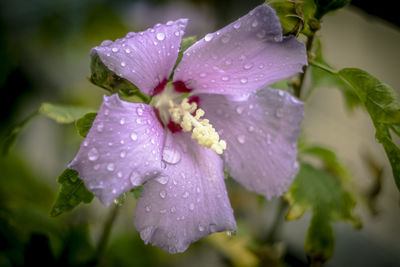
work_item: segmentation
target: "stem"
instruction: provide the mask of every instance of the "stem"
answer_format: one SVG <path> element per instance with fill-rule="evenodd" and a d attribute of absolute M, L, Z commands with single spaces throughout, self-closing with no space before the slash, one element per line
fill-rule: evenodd
<path fill-rule="evenodd" d="M 282 221 L 284 220 L 284 216 L 286 209 L 288 205 L 286 201 L 285 201 L 283 197 L 279 198 L 278 208 L 277 212 L 271 227 L 268 232 L 266 236 L 266 242 L 268 243 L 274 243 L 278 235 L 282 225 Z"/>
<path fill-rule="evenodd" d="M 304 87 L 304 83 L 306 75 L 307 74 L 309 65 L 305 65 L 307 66 L 303 66 L 303 71 L 304 72 L 300 73 L 299 79 L 299 83 L 294 86 L 294 95 L 298 98 L 300 99 L 302 88 Z M 315 31 L 312 31 L 311 35 L 307 38 L 306 46 L 307 56 L 308 58 L 311 53 L 313 43 L 315 35 Z"/>
<path fill-rule="evenodd" d="M 95 255 L 98 260 L 98 262 L 100 262 L 104 251 L 108 242 L 113 224 L 118 214 L 119 210 L 119 205 L 115 205 L 111 210 L 107 219 L 104 224 L 103 229 L 103 231 L 100 237 L 98 245 L 96 251 Z"/>

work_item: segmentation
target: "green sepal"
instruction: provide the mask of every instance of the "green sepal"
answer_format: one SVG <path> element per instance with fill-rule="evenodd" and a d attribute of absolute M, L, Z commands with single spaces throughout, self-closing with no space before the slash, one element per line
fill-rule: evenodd
<path fill-rule="evenodd" d="M 134 188 L 129 191 L 132 192 L 135 198 L 135 199 L 139 199 L 141 197 L 143 189 L 143 186 L 138 186 Z"/>
<path fill-rule="evenodd" d="M 57 182 L 61 184 L 60 189 L 55 202 L 50 212 L 51 217 L 55 217 L 65 212 L 70 211 L 81 203 L 89 203 L 93 200 L 94 196 L 91 192 L 87 190 L 82 180 L 78 176 L 78 172 L 71 169 L 67 169 L 58 177 Z"/>
<path fill-rule="evenodd" d="M 289 210 L 286 216 L 286 220 L 292 220 L 300 218 L 306 210 L 311 210 L 312 214 L 311 222 L 309 226 L 305 242 L 305 246 L 306 252 L 311 261 L 317 263 L 322 263 L 332 257 L 334 249 L 334 239 L 332 223 L 338 221 L 345 221 L 350 222 L 357 228 L 361 227 L 361 220 L 353 214 L 353 212 L 356 202 L 350 193 L 344 189 L 340 181 L 330 174 L 305 163 L 301 163 L 300 170 L 285 196 L 285 199 L 289 202 L 290 206 Z"/>
<path fill-rule="evenodd" d="M 136 86 L 129 81 L 119 76 L 115 73 L 107 68 L 100 58 L 98 54 L 94 53 L 91 57 L 91 62 L 90 67 L 91 71 L 91 75 L 89 79 L 90 82 L 108 91 L 112 94 L 117 93 L 127 97 L 135 96 L 139 96 L 144 103 L 150 103 L 151 97 L 142 93 Z"/>
<path fill-rule="evenodd" d="M 39 109 L 39 114 L 46 116 L 56 121 L 56 122 L 65 124 L 74 122 L 76 120 L 82 116 L 86 113 L 93 111 L 92 109 L 84 107 L 79 106 L 67 105 L 63 105 L 48 103 L 42 103 L 42 104 Z"/>
<path fill-rule="evenodd" d="M 314 19 L 313 19 L 316 8 L 313 0 L 302 0 L 304 1 L 296 0 L 267 0 L 265 3 L 275 9 L 276 12 L 280 20 L 282 28 L 282 33 L 285 35 L 297 35 L 301 32 L 307 35 L 310 35 L 310 24 L 313 32 L 318 29 L 319 27 L 319 23 L 315 23 Z M 318 26 L 313 26 L 314 24 L 318 24 Z"/>
<path fill-rule="evenodd" d="M 97 113 L 88 113 L 86 114 L 80 118 L 75 122 L 75 126 L 78 132 L 82 137 L 86 137 L 88 133 L 92 126 L 93 122 L 95 119 L 97 115 Z"/>

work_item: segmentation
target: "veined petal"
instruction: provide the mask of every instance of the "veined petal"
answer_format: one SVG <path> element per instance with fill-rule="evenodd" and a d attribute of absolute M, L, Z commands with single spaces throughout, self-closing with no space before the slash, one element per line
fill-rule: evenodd
<path fill-rule="evenodd" d="M 185 51 L 181 62 L 175 71 L 174 82 L 184 82 L 186 87 L 198 93 L 211 93 L 229 95 L 248 94 L 276 81 L 286 78 L 302 70 L 302 66 L 307 64 L 305 45 L 292 37 L 282 37 L 280 22 L 274 10 L 265 4 L 259 6 L 243 17 L 214 33 L 209 34 Z"/>
<path fill-rule="evenodd" d="M 163 89 L 171 73 L 176 61 L 178 54 L 181 40 L 187 23 L 187 19 L 181 19 L 173 22 L 171 21 L 166 24 L 158 24 L 154 27 L 143 32 L 136 33 L 130 32 L 123 39 L 118 39 L 114 42 L 109 41 L 105 41 L 99 46 L 93 48 L 91 54 L 96 53 L 99 55 L 103 63 L 112 71 L 136 85 L 143 93 L 153 95 Z"/>
<path fill-rule="evenodd" d="M 163 157 L 166 164 L 165 175 L 147 182 L 142 193 L 142 197 L 138 200 L 135 215 L 135 225 L 145 243 L 150 243 L 170 253 L 183 252 L 193 242 L 214 232 L 227 231 L 233 231 L 237 229 L 223 179 L 222 161 L 214 151 L 200 146 L 186 133 L 168 133 Z"/>
<path fill-rule="evenodd" d="M 207 117 L 219 133 L 221 138 L 227 142 L 227 148 L 223 155 L 224 161 L 232 177 L 249 189 L 267 197 L 278 196 L 286 191 L 288 187 L 298 172 L 297 153 L 296 142 L 299 134 L 301 122 L 304 116 L 303 109 L 303 103 L 284 91 L 269 89 L 263 89 L 252 95 L 244 102 L 232 102 L 226 96 L 210 95 L 200 95 L 201 108 L 205 110 Z"/>
<path fill-rule="evenodd" d="M 117 94 L 109 96 L 104 96 L 104 100 L 102 105 L 85 140 L 82 144 L 78 153 L 68 167 L 79 172 L 79 176 L 84 182 L 87 188 L 92 192 L 101 200 L 103 204 L 108 205 L 117 197 L 121 194 L 141 184 L 146 180 L 158 175 L 161 169 L 161 156 L 164 139 L 164 129 L 158 121 L 152 107 L 147 105 L 126 102 L 120 100 Z"/>

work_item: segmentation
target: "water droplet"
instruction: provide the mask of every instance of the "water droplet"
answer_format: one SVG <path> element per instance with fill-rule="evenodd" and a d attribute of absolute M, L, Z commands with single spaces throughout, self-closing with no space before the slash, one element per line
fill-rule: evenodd
<path fill-rule="evenodd" d="M 228 81 L 229 79 L 229 77 L 227 76 L 222 76 L 221 80 L 222 79 L 224 81 Z"/>
<path fill-rule="evenodd" d="M 272 139 L 270 134 L 268 132 L 267 137 L 267 144 L 271 144 L 271 139 Z"/>
<path fill-rule="evenodd" d="M 125 52 L 128 54 L 132 51 L 128 48 L 124 50 L 126 51 Z"/>
<path fill-rule="evenodd" d="M 260 31 L 256 34 L 258 38 L 262 39 L 263 38 L 266 36 L 266 31 L 262 30 Z"/>
<path fill-rule="evenodd" d="M 252 27 L 257 27 L 258 25 L 258 21 L 256 20 L 254 20 L 252 24 Z"/>
<path fill-rule="evenodd" d="M 177 212 L 176 211 L 176 210 L 175 206 L 174 206 L 170 208 L 170 212 L 173 213 Z"/>
<path fill-rule="evenodd" d="M 156 180 L 157 182 L 164 185 L 167 184 L 167 183 L 169 179 L 169 177 L 167 176 L 162 176 L 158 178 L 156 178 Z"/>
<path fill-rule="evenodd" d="M 241 22 L 236 22 L 238 23 L 235 23 L 233 27 L 236 29 L 239 29 L 241 25 Z"/>
<path fill-rule="evenodd" d="M 188 198 L 189 196 L 189 194 L 186 190 L 182 196 L 184 198 Z"/>
<path fill-rule="evenodd" d="M 89 145 L 88 141 L 85 140 L 83 143 L 83 146 L 86 147 Z"/>
<path fill-rule="evenodd" d="M 129 177 L 129 179 L 131 183 L 133 186 L 137 186 L 139 184 L 140 180 L 140 176 L 137 172 L 133 171 L 132 171 Z"/>
<path fill-rule="evenodd" d="M 243 112 L 243 107 L 242 106 L 238 106 L 237 108 L 236 106 L 236 111 L 238 114 L 242 114 Z"/>
<path fill-rule="evenodd" d="M 165 38 L 165 34 L 161 32 L 159 33 L 157 33 L 156 38 L 160 41 L 164 40 Z"/>
<path fill-rule="evenodd" d="M 249 126 L 248 129 L 249 132 L 253 132 L 254 131 L 254 127 L 253 126 Z"/>
<path fill-rule="evenodd" d="M 161 209 L 160 212 L 162 214 L 164 214 L 168 211 L 165 209 Z"/>
<path fill-rule="evenodd" d="M 104 41 L 99 45 L 103 47 L 108 46 L 113 43 L 112 42 L 111 40 L 106 40 Z"/>
<path fill-rule="evenodd" d="M 193 203 L 190 203 L 189 208 L 192 212 L 193 211 L 195 206 L 194 205 Z"/>
<path fill-rule="evenodd" d="M 116 53 L 117 51 L 118 53 L 119 49 L 115 47 L 113 49 L 112 47 L 112 52 Z"/>
<path fill-rule="evenodd" d="M 123 117 L 120 121 L 121 126 L 122 125 L 125 124 L 125 119 Z"/>
<path fill-rule="evenodd" d="M 278 35 L 274 36 L 273 40 L 274 38 L 274 41 L 278 42 L 282 41 L 282 36 Z"/>
<path fill-rule="evenodd" d="M 231 60 L 227 59 L 225 62 L 226 65 L 229 65 L 233 62 Z"/>
<path fill-rule="evenodd" d="M 278 90 L 279 97 L 280 95 L 281 97 L 284 96 L 284 92 L 280 90 Z"/>
<path fill-rule="evenodd" d="M 248 70 L 252 68 L 253 66 L 253 64 L 251 63 L 245 63 L 247 64 L 243 65 L 243 68 L 246 70 Z"/>
<path fill-rule="evenodd" d="M 223 44 L 227 44 L 229 42 L 230 38 L 230 37 L 226 35 L 227 36 L 223 36 L 221 40 L 221 41 Z"/>
<path fill-rule="evenodd" d="M 206 73 L 201 73 L 199 76 L 203 78 L 206 77 Z"/>
<path fill-rule="evenodd" d="M 244 144 L 245 142 L 245 136 L 244 135 L 240 135 L 237 137 L 237 141 L 241 144 Z"/>
<path fill-rule="evenodd" d="M 136 121 L 137 124 L 141 124 L 142 122 L 140 118 L 137 118 Z"/>
<path fill-rule="evenodd" d="M 180 35 L 179 31 L 177 31 L 173 34 L 176 34 L 174 35 L 178 37 Z"/>
<path fill-rule="evenodd" d="M 242 84 L 246 84 L 248 80 L 247 78 L 241 78 L 240 81 Z"/>
<path fill-rule="evenodd" d="M 122 172 L 119 171 L 117 174 L 118 177 L 121 178 L 122 178 L 123 175 Z"/>
<path fill-rule="evenodd" d="M 139 116 L 143 115 L 143 109 L 139 107 L 139 108 L 136 109 L 136 111 Z"/>
<path fill-rule="evenodd" d="M 104 124 L 103 123 L 99 123 L 97 126 L 97 130 L 98 132 L 102 132 L 104 128 Z"/>
<path fill-rule="evenodd" d="M 130 136 L 130 138 L 134 141 L 135 141 L 139 138 L 138 137 L 136 133 L 132 133 Z"/>
<path fill-rule="evenodd" d="M 95 161 L 99 158 L 99 154 L 96 148 L 92 148 L 88 153 L 88 159 L 91 161 Z"/>
<path fill-rule="evenodd" d="M 146 212 L 150 212 L 151 210 L 151 205 L 147 205 L 145 208 L 145 210 Z"/>
<path fill-rule="evenodd" d="M 211 41 L 213 38 L 213 34 L 209 33 L 210 34 L 205 35 L 204 40 L 207 42 Z"/>
<path fill-rule="evenodd" d="M 159 196 L 160 194 L 160 197 L 164 199 L 166 197 L 167 193 L 163 190 L 164 191 L 160 191 Z"/>
<path fill-rule="evenodd" d="M 278 108 L 275 113 L 276 117 L 278 118 L 282 118 L 283 116 L 283 112 L 282 108 Z"/>
<path fill-rule="evenodd" d="M 264 68 L 264 64 L 260 64 L 258 67 L 259 69 L 263 69 Z"/>
<path fill-rule="evenodd" d="M 206 229 L 200 224 L 198 225 L 198 229 L 201 233 L 202 232 Z"/>
<path fill-rule="evenodd" d="M 122 68 L 123 67 L 127 66 L 126 65 L 126 64 L 123 60 L 121 63 Z"/>
<path fill-rule="evenodd" d="M 107 170 L 111 172 L 115 170 L 115 164 L 113 163 L 109 163 L 106 168 L 107 168 Z"/>
<path fill-rule="evenodd" d="M 163 152 L 163 161 L 164 161 L 170 164 L 176 164 L 180 161 L 181 157 L 181 153 L 178 150 L 165 146 Z"/>
<path fill-rule="evenodd" d="M 121 151 L 120 153 L 120 157 L 123 158 L 125 158 L 126 154 L 126 151 Z"/>
<path fill-rule="evenodd" d="M 197 193 L 200 193 L 201 192 L 200 187 L 197 187 L 196 189 Z"/>

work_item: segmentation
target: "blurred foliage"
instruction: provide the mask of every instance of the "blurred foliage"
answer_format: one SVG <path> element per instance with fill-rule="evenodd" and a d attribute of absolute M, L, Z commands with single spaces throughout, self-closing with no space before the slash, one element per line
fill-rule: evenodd
<path fill-rule="evenodd" d="M 76 119 L 75 126 L 80 136 L 85 137 L 86 137 L 88 133 L 92 126 L 93 122 L 95 119 L 97 115 L 97 113 L 88 113 L 86 114 L 77 120 Z"/>
<path fill-rule="evenodd" d="M 354 199 L 349 192 L 343 189 L 341 182 L 337 180 L 334 176 L 309 164 L 302 163 L 298 174 L 285 196 L 290 205 L 290 208 L 286 216 L 286 220 L 294 220 L 299 218 L 308 210 L 312 210 L 312 216 L 305 243 L 306 252 L 312 263 L 323 263 L 333 256 L 334 244 L 334 236 L 332 226 L 332 222 L 342 220 L 352 222 L 355 227 L 361 227 L 361 223 L 359 219 L 353 215 L 353 210 L 356 204 Z"/>
<path fill-rule="evenodd" d="M 87 190 L 83 182 L 78 176 L 78 172 L 71 169 L 67 169 L 58 177 L 57 182 L 61 184 L 61 185 L 56 201 L 51 210 L 50 215 L 54 217 L 59 215 L 67 211 L 70 211 L 82 202 L 85 203 L 89 203 L 93 200 L 94 196 L 91 192 Z"/>

